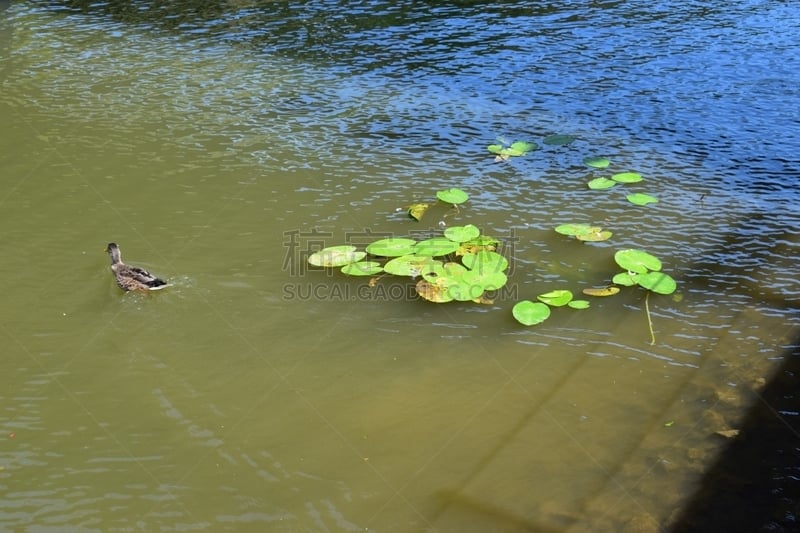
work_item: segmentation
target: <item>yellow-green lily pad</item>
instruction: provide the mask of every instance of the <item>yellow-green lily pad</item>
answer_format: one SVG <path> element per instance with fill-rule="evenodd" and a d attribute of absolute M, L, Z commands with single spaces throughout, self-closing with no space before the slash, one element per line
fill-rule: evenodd
<path fill-rule="evenodd" d="M 356 246 L 348 245 L 340 245 L 325 248 L 314 253 L 309 256 L 308 261 L 311 265 L 323 267 L 339 267 L 362 260 L 366 256 L 366 252 L 360 251 L 356 251 Z"/>

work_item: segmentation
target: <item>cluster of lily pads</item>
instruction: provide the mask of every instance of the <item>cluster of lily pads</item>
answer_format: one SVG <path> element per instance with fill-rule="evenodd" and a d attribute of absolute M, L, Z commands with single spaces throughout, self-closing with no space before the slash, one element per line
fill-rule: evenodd
<path fill-rule="evenodd" d="M 539 147 L 537 143 L 526 141 L 516 141 L 509 143 L 502 139 L 498 139 L 498 143 L 490 145 L 487 148 L 490 153 L 495 154 L 497 160 L 507 160 L 511 157 L 523 156 L 527 153 L 538 149 Z M 577 140 L 576 136 L 560 134 L 554 134 L 546 137 L 542 140 L 543 144 L 558 146 L 568 145 Z"/>
<path fill-rule="evenodd" d="M 479 303 L 492 303 L 486 293 L 500 289 L 507 284 L 508 259 L 496 251 L 501 244 L 498 239 L 482 234 L 477 225 L 447 226 L 439 236 L 419 240 L 408 237 L 394 237 L 375 240 L 360 250 L 355 245 L 340 245 L 327 247 L 312 254 L 308 260 L 311 265 L 328 268 L 340 268 L 342 273 L 351 276 L 371 276 L 370 285 L 374 286 L 385 275 L 411 278 L 420 297 L 431 302 L 472 301 Z M 605 297 L 620 293 L 620 286 L 638 286 L 648 291 L 645 302 L 651 335 L 655 343 L 648 305 L 649 293 L 672 294 L 678 287 L 674 279 L 661 271 L 662 263 L 658 258 L 642 250 L 626 249 L 615 252 L 614 259 L 623 271 L 613 276 L 611 286 L 582 288 L 584 296 Z M 590 308 L 589 300 L 576 299 L 571 290 L 557 289 L 536 296 L 536 301 L 526 300 L 517 302 L 512 309 L 513 317 L 523 325 L 539 324 L 550 316 L 552 308 L 567 307 L 575 309 Z M 569 223 L 556 226 L 555 231 L 584 242 L 606 241 L 613 236 L 611 231 L 590 224 Z M 521 156 L 539 148 L 536 143 L 524 141 L 501 142 L 488 146 L 488 150 L 502 160 Z M 589 189 L 608 189 L 621 184 L 630 184 L 642 181 L 641 173 L 621 172 L 611 176 L 591 179 Z M 458 205 L 468 201 L 469 195 L 460 189 L 451 188 L 436 192 L 437 201 L 458 211 Z M 406 207 L 408 215 L 418 221 L 436 203 L 420 202 Z M 543 139 L 543 144 L 568 145 L 575 141 L 576 137 L 568 135 L 552 135 Z M 655 197 L 641 193 L 627 195 L 628 201 L 639 206 L 658 201 Z M 611 162 L 601 157 L 584 158 L 585 165 L 598 169 L 607 168 Z"/>
<path fill-rule="evenodd" d="M 609 189 L 621 184 L 627 184 L 638 183 L 644 180 L 640 173 L 627 171 L 614 174 L 610 177 L 598 177 L 590 180 L 587 185 L 590 189 L 597 190 Z M 633 193 L 626 196 L 627 200 L 634 205 L 645 205 L 658 202 L 657 198 L 651 195 L 643 193 Z M 610 163 L 608 159 L 600 157 L 590 157 L 584 159 L 584 163 L 588 166 L 595 168 L 606 168 Z"/>
<path fill-rule="evenodd" d="M 362 251 L 352 245 L 340 245 L 327 247 L 310 255 L 307 261 L 312 265 L 322 267 L 340 267 L 343 274 L 354 276 L 373 276 L 371 284 L 377 283 L 383 274 L 418 279 L 415 288 L 419 296 L 426 300 L 437 303 L 444 303 L 452 301 L 474 301 L 480 303 L 488 303 L 485 293 L 499 289 L 507 283 L 508 260 L 496 250 L 500 243 L 498 239 L 481 234 L 479 228 L 471 224 L 461 226 L 453 226 L 445 228 L 442 235 L 421 240 L 404 237 L 382 238 L 370 243 Z M 450 189 L 437 192 L 437 199 L 455 205 L 468 199 L 468 195 L 459 189 Z"/>
<path fill-rule="evenodd" d="M 599 288 L 593 287 L 582 289 L 583 294 L 598 297 L 612 296 L 620 292 L 619 286 L 639 286 L 654 293 L 666 295 L 673 293 L 677 287 L 676 281 L 666 273 L 661 272 L 662 264 L 658 258 L 644 251 L 633 249 L 624 249 L 616 252 L 614 256 L 615 261 L 623 270 L 612 278 L 613 285 Z M 541 323 L 551 316 L 551 307 L 568 306 L 577 309 L 586 309 L 591 305 L 586 300 L 575 300 L 572 291 L 559 289 L 537 296 L 537 302 L 526 300 L 518 302 L 511 311 L 517 321 L 524 325 L 533 325 Z M 652 344 L 655 340 L 649 310 L 648 291 L 645 301 Z"/>

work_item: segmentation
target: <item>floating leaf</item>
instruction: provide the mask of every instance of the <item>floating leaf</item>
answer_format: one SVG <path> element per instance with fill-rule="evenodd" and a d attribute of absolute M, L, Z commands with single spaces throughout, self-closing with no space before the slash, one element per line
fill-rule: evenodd
<path fill-rule="evenodd" d="M 534 143 L 522 141 L 516 141 L 511 144 L 509 148 L 505 150 L 508 155 L 522 155 L 530 151 L 537 149 L 539 147 Z"/>
<path fill-rule="evenodd" d="M 608 230 L 603 230 L 598 227 L 592 227 L 587 232 L 576 235 L 576 237 L 578 240 L 590 242 L 598 242 L 607 240 L 612 237 L 613 233 Z"/>
<path fill-rule="evenodd" d="M 558 307 L 568 304 L 573 298 L 572 292 L 568 290 L 554 290 L 537 296 L 537 299 L 542 302 L 551 306 Z"/>
<path fill-rule="evenodd" d="M 639 173 L 633 172 L 624 172 L 622 173 L 618 173 L 611 176 L 611 179 L 617 182 L 622 183 L 633 183 L 642 181 L 642 177 Z"/>
<path fill-rule="evenodd" d="M 608 178 L 600 177 L 601 178 L 596 178 L 588 182 L 588 188 L 596 190 L 606 189 L 616 186 L 617 182 Z"/>
<path fill-rule="evenodd" d="M 408 206 L 408 214 L 413 218 L 419 221 L 430 206 L 430 203 L 416 203 Z"/>
<path fill-rule="evenodd" d="M 601 157 L 586 157 L 583 161 L 585 165 L 595 168 L 607 168 L 611 162 L 607 158 Z"/>
<path fill-rule="evenodd" d="M 465 283 L 469 285 L 479 287 L 486 291 L 498 290 L 507 283 L 507 277 L 505 273 L 501 271 L 494 271 L 488 270 L 484 271 L 478 270 L 471 270 L 461 275 L 461 282 Z"/>
<path fill-rule="evenodd" d="M 416 292 L 424 299 L 436 303 L 445 303 L 453 300 L 454 299 L 447 289 L 446 287 L 431 283 L 421 278 L 416 285 Z"/>
<path fill-rule="evenodd" d="M 471 224 L 468 224 L 464 226 L 452 226 L 444 230 L 444 235 L 446 238 L 458 243 L 461 243 L 475 239 L 480 235 L 480 230 L 475 226 Z"/>
<path fill-rule="evenodd" d="M 567 223 L 569 224 L 563 224 L 556 227 L 555 230 L 557 232 L 564 235 L 575 236 L 580 234 L 589 232 L 593 227 L 587 224 Z"/>
<path fill-rule="evenodd" d="M 565 145 L 569 145 L 577 139 L 575 136 L 569 135 L 560 134 L 556 134 L 545 137 L 542 142 L 548 145 L 559 145 L 557 146 Z"/>
<path fill-rule="evenodd" d="M 648 273 L 637 276 L 637 281 L 640 286 L 659 294 L 667 295 L 673 293 L 677 287 L 676 281 L 670 276 L 661 272 L 650 272 Z"/>
<path fill-rule="evenodd" d="M 660 260 L 654 256 L 644 251 L 632 249 L 621 250 L 616 252 L 614 258 L 617 264 L 622 268 L 628 271 L 640 274 L 644 274 L 650 271 L 658 271 L 662 269 L 662 264 Z"/>
<path fill-rule="evenodd" d="M 613 235 L 611 231 L 605 230 L 599 227 L 593 226 L 586 224 L 576 224 L 563 224 L 556 227 L 555 231 L 562 234 L 574 236 L 581 241 L 597 242 L 607 240 Z"/>
<path fill-rule="evenodd" d="M 417 277 L 426 269 L 431 268 L 431 264 L 442 263 L 429 257 L 422 257 L 414 255 L 405 255 L 407 256 L 397 257 L 387 262 L 384 266 L 384 271 L 390 274 L 401 276 Z"/>
<path fill-rule="evenodd" d="M 438 191 L 436 194 L 437 198 L 443 202 L 451 204 L 459 204 L 467 201 L 469 197 L 467 193 L 460 189 L 456 188 L 452 188 L 444 190 Z"/>
<path fill-rule="evenodd" d="M 482 297 L 485 290 L 482 286 L 473 284 L 463 281 L 456 281 L 455 283 L 451 284 L 447 287 L 448 292 L 453 299 L 459 301 L 473 301 Z"/>
<path fill-rule="evenodd" d="M 315 266 L 326 267 L 340 267 L 348 264 L 359 261 L 365 257 L 367 253 L 355 251 L 357 246 L 347 245 L 339 245 L 325 248 L 310 255 L 308 259 L 309 263 Z"/>
<path fill-rule="evenodd" d="M 523 300 L 514 305 L 512 309 L 512 313 L 515 319 L 522 324 L 528 326 L 541 323 L 549 317 L 551 312 L 549 307 L 546 304 L 538 302 L 533 302 L 529 300 Z"/>
<path fill-rule="evenodd" d="M 366 251 L 373 255 L 384 257 L 397 257 L 413 253 L 416 241 L 409 238 L 385 238 L 373 242 L 366 247 Z"/>
<path fill-rule="evenodd" d="M 500 242 L 498 239 L 491 237 L 482 235 L 474 239 L 462 243 L 456 253 L 458 255 L 462 256 L 468 254 L 474 254 L 483 251 L 495 251 Z"/>
<path fill-rule="evenodd" d="M 614 295 L 620 292 L 619 287 L 610 286 L 603 288 L 586 288 L 582 290 L 582 293 L 586 295 L 600 297 L 605 297 Z"/>
<path fill-rule="evenodd" d="M 462 261 L 465 266 L 471 270 L 476 270 L 484 272 L 500 272 L 505 271 L 508 267 L 508 261 L 505 257 L 498 253 L 493 251 L 481 251 L 475 254 L 467 254 L 462 257 Z"/>
<path fill-rule="evenodd" d="M 383 268 L 380 263 L 373 261 L 361 261 L 348 264 L 342 267 L 341 272 L 348 275 L 361 276 L 369 276 L 377 274 L 383 271 Z"/>
<path fill-rule="evenodd" d="M 638 274 L 632 274 L 629 272 L 623 272 L 616 275 L 612 278 L 612 282 L 618 285 L 627 286 L 633 286 L 637 284 L 636 278 L 640 275 Z"/>
<path fill-rule="evenodd" d="M 419 256 L 425 256 L 434 257 L 443 256 L 455 252 L 459 247 L 459 243 L 453 241 L 445 237 L 435 237 L 417 243 L 414 250 L 415 254 Z"/>
<path fill-rule="evenodd" d="M 494 153 L 492 154 L 500 155 L 504 148 L 503 145 L 499 144 L 492 144 L 494 145 L 489 145 L 487 148 L 489 152 Z"/>
<path fill-rule="evenodd" d="M 586 309 L 590 307 L 590 302 L 586 300 L 573 300 L 567 303 L 567 305 L 571 308 L 578 309 Z"/>
<path fill-rule="evenodd" d="M 658 199 L 650 195 L 642 193 L 636 193 L 628 195 L 626 198 L 629 202 L 633 204 L 643 206 L 652 203 L 657 203 Z"/>

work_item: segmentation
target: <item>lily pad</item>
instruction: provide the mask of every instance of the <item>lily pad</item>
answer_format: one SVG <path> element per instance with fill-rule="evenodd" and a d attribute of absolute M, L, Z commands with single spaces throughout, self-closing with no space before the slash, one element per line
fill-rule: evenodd
<path fill-rule="evenodd" d="M 404 255 L 406 256 L 397 257 L 387 262 L 384 266 L 384 271 L 390 274 L 401 276 L 406 276 L 415 277 L 420 275 L 425 270 L 431 268 L 432 264 L 442 263 L 429 257 L 422 257 L 414 255 Z"/>
<path fill-rule="evenodd" d="M 596 178 L 588 182 L 588 186 L 590 189 L 597 190 L 607 189 L 616 186 L 617 182 L 611 179 L 604 177 L 599 177 L 601 178 Z"/>
<path fill-rule="evenodd" d="M 548 145 L 556 145 L 560 146 L 564 145 L 568 145 L 574 142 L 577 138 L 571 135 L 558 134 L 545 137 L 542 142 Z"/>
<path fill-rule="evenodd" d="M 543 303 L 556 307 L 564 306 L 570 302 L 573 298 L 572 292 L 568 290 L 554 290 L 537 296 L 537 299 Z"/>
<path fill-rule="evenodd" d="M 377 274 L 383 271 L 383 268 L 379 262 L 371 261 L 358 261 L 360 262 L 351 263 L 342 267 L 341 272 L 348 275 L 359 276 L 369 276 Z"/>
<path fill-rule="evenodd" d="M 436 194 L 437 198 L 443 202 L 456 205 L 467 201 L 469 197 L 467 193 L 460 189 L 456 188 L 451 188 L 444 190 L 438 191 Z"/>
<path fill-rule="evenodd" d="M 461 243 L 475 239 L 480 235 L 480 230 L 475 226 L 471 224 L 468 224 L 464 226 L 452 226 L 444 230 L 444 236 L 448 239 L 458 243 Z"/>
<path fill-rule="evenodd" d="M 585 165 L 595 168 L 607 168 L 611 162 L 607 158 L 601 157 L 586 157 L 583 161 Z"/>
<path fill-rule="evenodd" d="M 522 155 L 530 151 L 537 149 L 539 147 L 534 143 L 522 141 L 514 141 L 507 150 L 508 155 Z"/>
<path fill-rule="evenodd" d="M 662 264 L 660 260 L 654 256 L 644 251 L 632 249 L 621 250 L 616 252 L 614 258 L 617 264 L 622 268 L 628 271 L 640 274 L 644 274 L 650 271 L 658 271 L 662 269 Z"/>
<path fill-rule="evenodd" d="M 483 272 L 504 272 L 509 266 L 508 261 L 505 257 L 498 253 L 493 251 L 481 251 L 475 254 L 467 254 L 462 257 L 462 261 L 465 266 L 471 270 L 477 270 Z"/>
<path fill-rule="evenodd" d="M 515 319 L 522 324 L 528 326 L 541 323 L 549 317 L 551 312 L 549 307 L 545 304 L 540 302 L 533 302 L 529 300 L 523 300 L 514 305 L 512 309 L 512 313 Z"/>
<path fill-rule="evenodd" d="M 656 293 L 666 295 L 671 294 L 677 289 L 677 282 L 670 276 L 661 272 L 650 272 L 648 273 L 637 276 L 637 283 L 641 286 Z"/>
<path fill-rule="evenodd" d="M 413 253 L 416 241 L 409 238 L 385 238 L 373 242 L 366 247 L 366 251 L 373 255 L 384 257 L 397 257 Z"/>
<path fill-rule="evenodd" d="M 580 234 L 589 232 L 593 228 L 589 224 L 571 223 L 563 224 L 556 227 L 555 230 L 557 232 L 564 235 L 575 236 Z"/>
<path fill-rule="evenodd" d="M 415 288 L 418 294 L 424 299 L 436 303 L 444 303 L 452 301 L 454 299 L 446 287 L 431 283 L 424 279 L 420 279 L 417 283 Z"/>
<path fill-rule="evenodd" d="M 437 257 L 453 253 L 459 248 L 459 243 L 453 241 L 445 237 L 435 237 L 417 243 L 414 249 L 414 253 L 419 256 Z"/>
<path fill-rule="evenodd" d="M 586 309 L 590 307 L 590 302 L 586 300 L 573 300 L 567 303 L 567 305 L 571 308 L 578 309 Z"/>
<path fill-rule="evenodd" d="M 615 295 L 619 293 L 620 291 L 619 287 L 609 286 L 610 287 L 598 288 L 586 288 L 582 290 L 582 293 L 586 295 L 598 297 L 605 297 Z"/>
<path fill-rule="evenodd" d="M 637 284 L 637 279 L 639 274 L 627 272 L 617 273 L 612 279 L 612 283 L 623 286 L 633 286 Z"/>
<path fill-rule="evenodd" d="M 489 271 L 471 270 L 461 275 L 461 282 L 471 286 L 479 287 L 486 291 L 490 291 L 497 290 L 506 285 L 508 279 L 505 273 L 501 271 Z"/>
<path fill-rule="evenodd" d="M 511 156 L 521 156 L 530 151 L 535 150 L 539 147 L 534 143 L 522 141 L 516 141 L 507 147 L 501 144 L 493 144 L 488 146 L 487 149 L 492 153 L 500 156 L 505 159 Z"/>
<path fill-rule="evenodd" d="M 586 232 L 575 235 L 578 240 L 589 242 L 598 242 L 607 240 L 612 237 L 613 233 L 608 230 L 603 230 L 598 227 L 592 227 Z"/>
<path fill-rule="evenodd" d="M 634 172 L 624 172 L 622 173 L 618 173 L 611 176 L 611 179 L 617 182 L 622 183 L 634 183 L 642 181 L 642 177 L 641 174 Z"/>
<path fill-rule="evenodd" d="M 482 286 L 471 284 L 465 281 L 459 280 L 452 284 L 448 285 L 447 290 L 454 300 L 461 301 L 471 301 L 480 298 L 486 290 Z"/>
<path fill-rule="evenodd" d="M 643 206 L 652 203 L 657 203 L 658 199 L 653 196 L 647 194 L 641 193 L 635 193 L 629 195 L 626 197 L 629 202 L 635 205 Z"/>
<path fill-rule="evenodd" d="M 340 267 L 352 263 L 357 262 L 366 257 L 366 252 L 360 251 L 356 251 L 356 246 L 348 245 L 340 245 L 325 248 L 310 255 L 308 259 L 309 263 L 315 266 L 326 267 Z"/>
<path fill-rule="evenodd" d="M 416 203 L 408 206 L 408 214 L 413 218 L 418 221 L 420 221 L 424 214 L 432 204 L 429 203 Z"/>
<path fill-rule="evenodd" d="M 500 242 L 498 239 L 483 235 L 478 236 L 480 237 L 462 243 L 456 253 L 456 255 L 462 256 L 468 254 L 474 254 L 483 251 L 495 251 Z"/>

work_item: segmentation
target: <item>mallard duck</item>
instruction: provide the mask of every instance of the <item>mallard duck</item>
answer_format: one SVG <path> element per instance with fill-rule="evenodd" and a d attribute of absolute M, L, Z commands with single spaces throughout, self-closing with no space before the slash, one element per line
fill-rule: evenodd
<path fill-rule="evenodd" d="M 112 242 L 108 244 L 105 251 L 108 253 L 111 259 L 111 269 L 115 276 L 117 284 L 120 288 L 126 291 L 136 290 L 140 291 L 159 290 L 167 286 L 167 282 L 154 276 L 145 270 L 141 268 L 125 264 L 121 258 L 121 253 L 118 245 Z"/>

